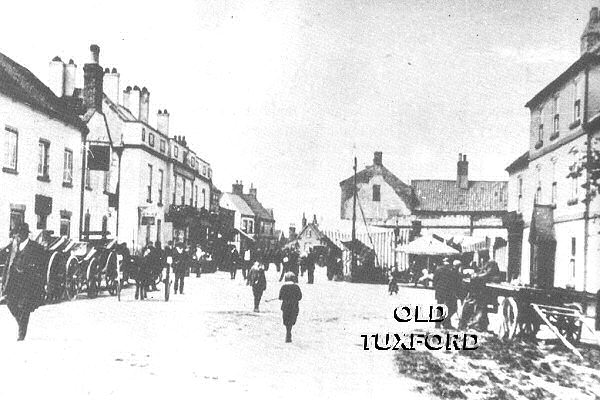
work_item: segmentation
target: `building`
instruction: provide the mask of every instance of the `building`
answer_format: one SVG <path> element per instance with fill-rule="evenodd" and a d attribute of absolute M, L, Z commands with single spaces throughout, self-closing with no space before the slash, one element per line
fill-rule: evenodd
<path fill-rule="evenodd" d="M 82 231 L 84 238 L 99 233 L 105 236 L 118 237 L 119 241 L 126 242 L 132 250 L 138 251 L 150 242 L 187 241 L 198 243 L 207 240 L 212 181 L 212 171 L 209 163 L 200 158 L 189 146 L 184 136 L 170 136 L 169 128 L 170 114 L 166 109 L 157 111 L 155 128 L 149 123 L 150 92 L 146 87 L 128 86 L 121 92 L 120 75 L 116 68 L 101 69 L 99 58 L 100 47 L 92 44 L 90 61 L 84 65 L 84 87 L 80 89 L 74 88 L 77 66 L 72 61 L 67 65 L 56 59 L 51 62 L 51 84 L 62 97 L 87 125 L 90 133 L 85 144 L 87 157 L 83 198 L 84 225 Z"/>
<path fill-rule="evenodd" d="M 6 239 L 11 229 L 18 223 L 27 222 L 32 230 L 49 230 L 55 234 L 77 237 L 81 230 L 82 216 L 82 166 L 84 162 L 83 144 L 89 129 L 70 109 L 65 101 L 59 97 L 28 70 L 0 52 L 0 127 L 2 131 L 2 170 L 0 174 L 0 186 L 4 189 L 0 199 L 0 230 Z"/>
<path fill-rule="evenodd" d="M 251 185 L 248 193 L 244 193 L 243 187 L 243 183 L 237 181 L 232 186 L 232 192 L 223 194 L 220 200 L 220 207 L 235 211 L 234 226 L 238 233 L 232 242 L 239 250 L 254 246 L 265 249 L 277 246 L 277 238 L 275 234 L 275 221 L 273 215 L 273 211 L 267 209 L 258 201 L 257 194 L 257 189 Z"/>
<path fill-rule="evenodd" d="M 507 181 L 475 181 L 469 179 L 469 165 L 466 155 L 460 154 L 456 167 L 456 178 L 448 180 L 426 179 L 411 180 L 410 184 L 404 183 L 383 165 L 381 152 L 375 152 L 373 164 L 356 173 L 357 189 L 357 209 L 356 214 L 358 223 L 367 225 L 393 229 L 395 236 L 395 244 L 382 243 L 377 246 L 385 249 L 406 243 L 416 235 L 423 233 L 436 234 L 447 239 L 459 241 L 464 237 L 479 238 L 482 244 L 475 246 L 478 251 L 487 252 L 483 257 L 495 257 L 502 269 L 506 271 L 506 256 L 505 251 L 507 234 L 504 225 L 504 220 L 507 210 Z M 340 182 L 341 190 L 341 219 L 352 219 L 353 198 L 352 191 L 354 176 Z M 395 261 L 403 269 L 409 260 L 405 257 Z M 384 250 L 375 251 L 379 254 Z"/>
<path fill-rule="evenodd" d="M 522 282 L 544 287 L 554 286 L 595 293 L 600 287 L 600 199 L 592 197 L 586 171 L 580 176 L 572 174 L 573 166 L 592 150 L 593 143 L 600 135 L 600 21 L 598 9 L 592 8 L 589 20 L 580 39 L 580 58 L 532 98 L 526 105 L 530 112 L 529 148 L 507 167 L 509 175 L 509 252 L 512 274 L 519 277 Z"/>

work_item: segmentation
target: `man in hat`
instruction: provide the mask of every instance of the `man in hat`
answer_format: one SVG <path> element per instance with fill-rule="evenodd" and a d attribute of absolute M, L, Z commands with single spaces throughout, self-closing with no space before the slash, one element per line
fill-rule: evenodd
<path fill-rule="evenodd" d="M 44 251 L 41 245 L 29 239 L 30 230 L 27 223 L 23 223 L 12 230 L 12 241 L 5 279 L 5 290 L 7 306 L 18 324 L 18 341 L 22 341 L 26 336 L 30 313 L 42 304 L 44 299 Z"/>
<path fill-rule="evenodd" d="M 186 270 L 188 265 L 186 259 L 187 255 L 184 251 L 184 243 L 178 242 L 175 247 L 175 251 L 173 253 L 173 269 L 175 273 L 174 294 L 177 294 L 178 289 L 180 294 L 183 294 L 184 286 L 184 282 Z"/>
<path fill-rule="evenodd" d="M 447 329 L 452 329 L 451 319 L 452 315 L 457 311 L 457 296 L 460 288 L 461 280 L 460 276 L 455 268 L 451 267 L 448 259 L 444 259 L 443 264 L 435 272 L 433 279 L 433 283 L 435 291 L 435 297 L 438 304 L 445 304 L 448 310 L 448 314 L 442 323 L 442 326 Z M 436 322 L 436 328 L 440 328 L 440 322 Z M 459 260 L 457 264 L 461 264 Z"/>

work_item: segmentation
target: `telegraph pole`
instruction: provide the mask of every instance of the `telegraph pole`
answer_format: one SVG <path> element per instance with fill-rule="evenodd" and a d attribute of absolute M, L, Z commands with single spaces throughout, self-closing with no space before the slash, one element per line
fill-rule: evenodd
<path fill-rule="evenodd" d="M 353 181 L 353 203 L 352 226 L 352 244 L 351 257 L 352 255 L 351 262 L 351 271 L 353 271 L 356 265 L 356 260 L 355 247 L 354 249 L 356 238 L 356 213 L 357 191 L 356 187 L 357 183 L 357 159 L 355 155 L 354 160 L 354 164 L 353 168 L 354 172 Z"/>

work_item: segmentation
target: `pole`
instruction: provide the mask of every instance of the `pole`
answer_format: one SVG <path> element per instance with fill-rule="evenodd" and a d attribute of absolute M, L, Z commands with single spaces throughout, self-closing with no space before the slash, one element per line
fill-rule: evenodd
<path fill-rule="evenodd" d="M 351 271 L 353 271 L 356 265 L 356 256 L 354 247 L 356 239 L 356 208 L 357 192 L 356 188 L 357 180 L 357 159 L 358 158 L 354 157 L 354 164 L 353 168 L 354 172 L 353 181 L 353 203 L 352 226 L 352 240 L 351 257 L 352 255 L 351 262 Z"/>

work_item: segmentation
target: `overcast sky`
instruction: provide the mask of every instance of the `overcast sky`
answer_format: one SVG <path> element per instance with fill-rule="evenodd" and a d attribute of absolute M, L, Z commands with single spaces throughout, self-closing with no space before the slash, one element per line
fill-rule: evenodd
<path fill-rule="evenodd" d="M 475 179 L 507 179 L 504 168 L 527 148 L 529 116 L 523 104 L 579 57 L 579 40 L 592 6 L 600 0 L 517 0 L 495 1 L 336 0 L 234 1 L 222 0 L 151 2 L 57 0 L 34 2 L 3 2 L 0 51 L 31 70 L 47 84 L 49 60 L 58 54 L 65 62 L 72 57 L 80 68 L 88 60 L 89 44 L 99 44 L 101 66 L 119 68 L 122 85 L 147 86 L 151 93 L 151 125 L 158 108 L 167 108 L 171 114 L 171 133 L 185 135 L 198 154 L 213 165 L 215 185 L 228 192 L 236 179 L 258 187 L 258 197 L 265 206 L 274 208 L 279 227 L 286 230 L 290 222 L 300 223 L 301 213 L 316 214 L 328 226 L 339 221 L 340 181 L 352 174 L 352 156 L 358 156 L 359 167 L 372 163 L 372 152 L 382 150 L 384 164 L 403 180 L 430 178 L 455 179 L 457 153 L 466 153 L 470 161 L 470 176 Z"/>

